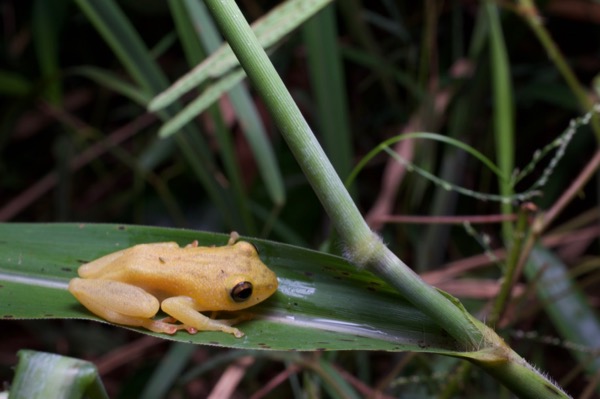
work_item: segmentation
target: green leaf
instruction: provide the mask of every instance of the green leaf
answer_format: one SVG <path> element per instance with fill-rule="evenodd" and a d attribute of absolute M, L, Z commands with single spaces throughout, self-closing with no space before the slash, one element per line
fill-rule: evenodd
<path fill-rule="evenodd" d="M 31 31 L 32 35 L 32 42 L 37 58 L 41 74 L 46 81 L 45 95 L 50 102 L 57 104 L 61 101 L 62 95 L 61 81 L 58 77 L 60 66 L 60 54 L 59 49 L 61 41 L 60 32 L 64 24 L 65 19 L 69 2 L 64 0 L 49 2 L 42 0 L 38 0 L 33 2 Z"/>
<path fill-rule="evenodd" d="M 269 139 L 268 134 L 248 87 L 242 84 L 236 84 L 227 91 L 228 97 L 240 123 L 245 128 L 241 129 L 251 148 L 263 181 L 271 199 L 276 206 L 282 206 L 285 202 L 286 195 L 280 169 L 276 161 L 275 152 Z M 215 51 L 221 46 L 223 41 L 211 16 L 204 3 L 192 0 L 179 0 L 185 3 L 183 16 L 177 19 L 175 18 L 179 13 L 173 12 L 174 19 L 180 23 L 178 23 L 182 44 L 195 40 L 200 42 L 208 54 Z M 212 83 L 209 87 L 205 87 L 197 99 L 187 106 L 186 110 L 193 104 L 197 103 L 202 97 L 206 97 L 212 86 L 229 86 L 225 81 L 241 72 L 240 81 L 245 75 L 244 71 L 234 72 Z M 222 142 L 228 140 L 222 136 L 231 136 L 231 132 L 226 129 L 219 129 L 217 123 L 215 133 L 215 137 Z M 225 154 L 227 146 L 220 145 L 224 161 L 233 154 Z M 194 29 L 190 31 L 194 26 L 203 26 L 201 31 Z M 187 58 L 190 60 L 198 58 L 188 53 Z M 230 178 L 235 185 L 230 166 Z M 173 118 L 180 118 L 180 113 Z M 195 66 L 199 61 L 190 64 Z M 201 112 L 200 107 L 195 113 Z"/>
<path fill-rule="evenodd" d="M 198 97 L 186 105 L 184 109 L 172 118 L 167 121 L 159 130 L 159 136 L 165 138 L 177 133 L 187 124 L 208 108 L 230 89 L 245 78 L 245 74 L 243 70 L 239 69 L 225 77 L 206 87 Z"/>
<path fill-rule="evenodd" d="M 76 399 L 80 398 L 101 399 L 107 399 L 108 396 L 100 380 L 97 369 L 92 363 L 78 359 L 47 353 L 28 350 L 22 350 L 18 352 L 19 361 L 10 391 L 10 399 L 36 399 L 55 398 Z"/>
<path fill-rule="evenodd" d="M 594 308 L 589 303 L 585 295 L 573 279 L 568 268 L 561 259 L 547 249 L 538 245 L 532 251 L 524 270 L 526 277 L 535 284 L 535 288 L 545 310 L 557 331 L 566 341 L 587 348 L 600 348 L 600 323 Z M 587 351 L 578 350 L 572 347 L 568 347 L 573 355 L 584 367 L 589 376 L 596 375 L 600 370 L 600 359 Z"/>
<path fill-rule="evenodd" d="M 130 99 L 139 105 L 144 106 L 149 100 L 149 95 L 143 90 L 110 71 L 92 66 L 82 66 L 78 67 L 70 68 L 69 72 L 73 74 L 85 77 L 94 81 L 102 87 L 108 88 Z"/>
<path fill-rule="evenodd" d="M 307 53 L 307 62 L 310 73 L 311 87 L 316 107 L 318 108 L 318 130 L 327 154 L 339 175 L 345 177 L 350 173 L 352 166 L 352 130 L 349 123 L 348 96 L 344 83 L 345 79 L 341 56 L 341 52 L 338 44 L 336 14 L 335 4 L 330 4 L 305 23 L 302 29 L 303 36 Z"/>
<path fill-rule="evenodd" d="M 182 342 L 244 348 L 290 350 L 376 350 L 403 351 L 407 350 L 450 353 L 457 347 L 456 341 L 448 336 L 435 322 L 408 303 L 380 279 L 365 271 L 358 271 L 346 261 L 339 257 L 265 240 L 246 239 L 257 245 L 262 260 L 278 275 L 279 289 L 271 298 L 251 309 L 256 317 L 237 326 L 246 334 L 241 340 L 220 332 L 202 332 L 192 335 L 182 330 L 172 336 L 131 328 L 142 333 Z M 32 319 L 75 318 L 99 320 L 76 301 L 66 289 L 69 280 L 76 275 L 77 266 L 111 252 L 145 242 L 177 241 L 181 246 L 197 239 L 201 245 L 224 245 L 228 239 L 227 235 L 184 230 L 152 227 L 96 224 L 0 224 L 0 319 Z"/>
<path fill-rule="evenodd" d="M 326 5 L 332 0 L 292 0 L 284 2 L 253 24 L 254 31 L 263 48 L 268 48 L 300 25 Z M 155 111 L 163 108 L 171 104 L 185 93 L 199 85 L 209 78 L 217 78 L 222 76 L 238 65 L 238 61 L 229 45 L 225 44 L 199 65 L 182 77 L 168 89 L 154 98 L 148 106 L 149 111 Z"/>
<path fill-rule="evenodd" d="M 139 87 L 139 97 L 154 95 L 167 87 L 168 81 L 152 57 L 139 34 L 115 1 L 111 0 L 98 1 L 82 0 L 75 1 L 120 61 Z M 248 212 L 245 208 L 232 206 L 227 190 L 217 183 L 213 172 L 215 168 L 214 161 L 208 145 L 201 134 L 190 124 L 178 135 L 174 138 L 178 145 L 180 150 L 208 194 L 221 211 L 223 217 L 230 225 L 241 226 L 247 226 L 245 220 L 249 219 Z M 148 147 L 140 157 L 140 164 L 149 169 L 154 168 L 158 162 L 162 161 L 166 155 L 172 152 L 172 144 L 167 140 L 163 140 Z M 158 113 L 161 119 L 170 119 L 181 107 L 177 104 Z"/>
<path fill-rule="evenodd" d="M 509 57 L 500 20 L 499 10 L 496 4 L 491 2 L 486 2 L 485 7 L 489 28 L 491 71 L 491 81 L 493 93 L 493 123 L 497 161 L 503 176 L 510 176 L 515 167 L 515 128 L 514 105 Z M 509 181 L 499 180 L 499 191 L 502 196 L 509 197 L 515 193 Z M 504 221 L 502 225 L 504 242 L 511 242 L 513 235 L 513 227 L 511 221 Z M 509 202 L 502 202 L 501 207 L 503 215 L 513 213 L 513 205 Z"/>

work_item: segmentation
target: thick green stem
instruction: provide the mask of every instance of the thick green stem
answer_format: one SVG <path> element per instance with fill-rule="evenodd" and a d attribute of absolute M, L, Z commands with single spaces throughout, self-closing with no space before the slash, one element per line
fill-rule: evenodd
<path fill-rule="evenodd" d="M 493 361 L 490 362 L 472 361 L 500 381 L 510 390 L 521 398 L 539 399 L 543 398 L 547 399 L 566 398 L 570 396 L 547 379 L 541 377 L 540 373 L 531 366 L 514 352 L 510 351 L 510 356 L 509 360 L 497 362 Z"/>
<path fill-rule="evenodd" d="M 392 285 L 416 307 L 437 322 L 460 344 L 456 351 L 466 354 L 471 351 L 471 359 L 487 369 L 505 383 L 517 394 L 521 395 L 519 369 L 536 381 L 532 383 L 522 383 L 523 387 L 538 386 L 530 392 L 537 392 L 537 396 L 524 392 L 522 397 L 568 397 L 552 386 L 558 395 L 548 396 L 545 388 L 552 385 L 513 352 L 495 332 L 472 317 L 462 306 L 459 301 L 427 284 L 383 244 L 380 240 L 368 227 L 282 81 L 236 4 L 235 0 L 205 0 L 223 33 L 254 86 L 265 102 L 282 134 L 328 214 L 334 226 L 347 246 L 346 256 L 359 267 L 369 267 Z M 516 364 L 509 364 L 518 360 Z"/>
<path fill-rule="evenodd" d="M 331 219 L 333 225 L 345 243 L 347 257 L 357 265 L 370 267 L 398 289 L 408 300 L 439 323 L 452 336 L 461 343 L 461 350 L 470 350 L 482 341 L 481 332 L 465 319 L 464 311 L 426 283 L 381 243 L 380 239 L 370 230 L 317 140 L 265 52 L 256 39 L 251 29 L 233 0 L 207 0 L 206 2 L 249 78 L 267 105 L 291 150 L 298 161 L 304 173 Z"/>
<path fill-rule="evenodd" d="M 351 244 L 369 240 L 371 232 L 361 216 L 328 159 L 280 78 L 234 1 L 230 0 L 223 1 L 209 0 L 207 4 L 213 13 L 224 34 L 242 66 L 271 111 L 277 125 L 282 132 L 290 148 L 300 163 L 304 173 L 331 217 L 338 222 L 337 229 L 346 232 L 345 236 Z"/>

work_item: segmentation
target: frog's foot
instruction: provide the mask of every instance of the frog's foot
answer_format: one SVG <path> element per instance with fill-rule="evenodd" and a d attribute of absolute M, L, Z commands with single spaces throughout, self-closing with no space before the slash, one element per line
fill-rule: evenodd
<path fill-rule="evenodd" d="M 244 333 L 235 327 L 231 327 L 231 325 L 236 323 L 230 323 L 229 319 L 225 320 L 214 320 L 214 322 L 219 324 L 218 328 L 211 328 L 211 326 L 205 326 L 202 330 L 216 330 L 232 334 L 237 338 L 240 338 L 244 336 Z M 177 330 L 186 330 L 190 334 L 195 334 L 199 331 L 203 331 L 195 327 L 190 325 L 184 324 L 174 325 Z"/>
<path fill-rule="evenodd" d="M 242 322 L 251 320 L 255 317 L 252 313 L 248 312 L 238 314 L 238 316 L 232 318 L 222 319 L 217 319 L 216 317 L 219 312 L 212 312 L 210 319 L 222 325 L 231 326 L 238 324 Z M 238 338 L 244 335 L 244 334 L 240 332 L 240 336 L 233 334 Z M 239 330 L 235 328 L 231 328 L 231 329 L 239 332 Z"/>
<path fill-rule="evenodd" d="M 193 326 L 185 324 L 179 324 L 175 318 L 171 317 L 166 317 L 158 320 L 150 320 L 150 323 L 142 326 L 152 331 L 162 333 L 173 334 L 180 330 L 185 330 L 190 334 L 195 334 L 200 330 Z M 238 329 L 231 327 L 233 325 L 243 321 L 249 320 L 253 317 L 242 316 L 231 319 L 227 319 L 213 320 L 223 326 L 218 330 L 233 334 L 235 337 L 240 338 L 245 334 Z"/>
<path fill-rule="evenodd" d="M 183 324 L 178 323 L 177 320 L 172 317 L 166 317 L 164 318 L 155 320 L 151 320 L 150 324 L 144 327 L 155 332 L 167 333 L 168 334 L 173 334 L 180 330 L 186 330 L 189 334 L 194 334 L 199 331 L 194 327 Z"/>
<path fill-rule="evenodd" d="M 178 330 L 187 329 L 184 325 L 180 324 L 176 324 L 178 321 L 171 317 L 167 317 L 160 319 L 150 319 L 147 323 L 142 326 L 156 333 L 175 334 Z"/>
<path fill-rule="evenodd" d="M 220 331 L 229 333 L 240 339 L 244 334 L 239 329 L 230 326 L 245 319 L 238 319 L 214 320 L 200 313 L 198 307 L 191 298 L 183 296 L 166 298 L 161 305 L 163 311 L 182 323 L 181 325 L 173 325 L 178 329 L 186 329 L 189 333 L 194 333 L 198 331 Z"/>

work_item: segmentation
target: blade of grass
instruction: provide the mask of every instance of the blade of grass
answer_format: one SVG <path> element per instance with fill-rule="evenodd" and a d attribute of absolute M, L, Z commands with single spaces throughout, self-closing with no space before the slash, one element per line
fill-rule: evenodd
<path fill-rule="evenodd" d="M 76 0 L 76 2 L 93 24 L 139 86 L 144 94 L 152 96 L 167 87 L 167 80 L 151 57 L 143 42 L 114 1 L 110 0 L 101 1 L 83 0 Z M 211 198 L 213 203 L 219 208 L 224 219 L 230 226 L 245 230 L 245 218 L 242 214 L 246 210 L 231 206 L 230 197 L 225 189 L 218 184 L 214 176 L 215 166 L 208 146 L 198 131 L 188 126 L 183 132 L 175 137 L 175 141 L 206 191 Z M 170 144 L 165 141 L 153 143 L 142 157 L 154 163 L 146 163 L 147 167 L 152 168 L 160 161 L 165 153 L 164 149 L 170 149 Z M 179 106 L 174 106 L 166 110 L 160 111 L 159 116 L 163 119 L 169 119 L 178 110 Z"/>
<path fill-rule="evenodd" d="M 503 176 L 510 176 L 514 169 L 514 154 L 515 150 L 514 137 L 514 103 L 508 56 L 504 39 L 497 4 L 487 0 L 484 5 L 489 26 L 489 38 L 491 71 L 492 75 L 493 107 L 493 120 L 496 157 Z M 510 198 L 514 193 L 509 180 L 500 179 L 499 184 L 500 195 Z M 504 242 L 507 244 L 511 242 L 513 229 L 510 220 L 502 223 Z M 502 213 L 508 215 L 513 213 L 513 208 L 511 202 L 503 202 L 501 206 Z"/>
<path fill-rule="evenodd" d="M 448 137 L 459 140 L 466 132 L 470 131 L 476 115 L 484 102 L 479 88 L 485 85 L 477 84 L 481 79 L 478 69 L 474 68 L 475 73 L 468 72 L 457 76 L 460 78 L 469 77 L 465 82 L 458 82 L 453 92 L 460 91 L 448 109 Z M 418 244 L 417 270 L 426 270 L 442 263 L 446 251 L 440 251 L 439 248 L 447 248 L 450 235 L 450 226 L 439 224 L 426 225 L 426 230 Z M 462 21 L 460 7 L 456 5 L 453 14 L 453 51 L 456 67 L 460 63 L 469 63 L 474 67 L 482 51 L 482 46 L 475 46 L 482 29 L 484 20 L 479 13 L 472 35 L 469 52 L 465 61 L 462 32 L 464 28 Z M 441 165 L 439 169 L 441 178 L 453 185 L 462 185 L 466 166 L 466 153 L 454 148 L 443 148 Z M 459 194 L 452 190 L 447 190 L 440 186 L 436 186 L 432 206 L 429 215 L 454 215 Z M 450 72 L 453 77 L 458 75 L 451 68 Z"/>
<path fill-rule="evenodd" d="M 291 0 L 282 3 L 264 17 L 252 24 L 263 48 L 270 47 L 333 0 Z M 208 78 L 221 76 L 239 64 L 229 45 L 223 45 L 205 61 L 186 74 L 170 87 L 151 101 L 148 107 L 152 112 L 166 107 L 175 101 L 185 93 L 201 84 Z"/>
<path fill-rule="evenodd" d="M 159 131 L 159 137 L 166 138 L 179 132 L 185 126 L 201 113 L 206 110 L 220 98 L 224 94 L 231 89 L 245 78 L 245 74 L 243 70 L 237 70 L 225 76 L 213 83 L 203 88 L 202 93 L 195 99 L 185 106 L 183 110 L 165 122 Z"/>
<path fill-rule="evenodd" d="M 46 81 L 46 90 L 45 88 L 46 99 L 51 103 L 55 105 L 62 101 L 62 93 L 61 81 L 59 78 L 59 53 L 60 33 L 62 25 L 65 19 L 67 8 L 69 1 L 61 0 L 50 2 L 43 0 L 35 0 L 33 4 L 32 26 L 33 44 L 38 60 L 41 71 L 41 75 Z"/>
<path fill-rule="evenodd" d="M 184 371 L 187 364 L 196 349 L 193 345 L 181 343 L 173 343 L 161 360 L 159 365 L 154 371 L 152 376 L 140 394 L 140 398 L 145 399 L 158 399 L 168 397 L 167 392 Z"/>
<path fill-rule="evenodd" d="M 323 381 L 324 389 L 330 394 L 332 398 L 347 399 L 359 399 L 360 397 L 354 389 L 340 374 L 335 368 L 333 364 L 322 358 L 321 358 L 314 362 L 308 363 L 313 371 L 316 372 Z"/>
<path fill-rule="evenodd" d="M 320 136 L 326 151 L 338 174 L 343 177 L 348 176 L 351 170 L 352 150 L 351 129 L 349 125 L 349 116 L 345 86 L 344 71 L 337 39 L 337 28 L 335 10 L 335 4 L 330 4 L 306 22 L 302 28 L 303 36 L 307 51 L 307 59 L 311 82 L 311 87 L 316 103 Z"/>
<path fill-rule="evenodd" d="M 417 132 L 399 135 L 386 140 L 373 149 L 366 155 L 361 160 L 355 167 L 350 175 L 346 180 L 347 187 L 352 184 L 356 178 L 357 174 L 364 168 L 366 164 L 376 156 L 379 152 L 384 151 L 392 145 L 400 141 L 410 139 L 424 139 L 433 140 L 449 144 L 470 154 L 489 169 L 500 179 L 508 180 L 508 175 L 504 176 L 499 168 L 488 158 L 483 154 L 474 148 L 454 138 L 434 133 L 424 132 Z"/>
<path fill-rule="evenodd" d="M 545 248 L 538 245 L 533 250 L 523 272 L 529 280 L 535 283 L 535 288 L 546 312 L 561 336 L 565 340 L 593 350 L 600 347 L 600 323 L 594 309 L 589 304 L 583 293 L 572 279 L 566 266 L 562 261 Z M 571 353 L 584 367 L 590 378 L 600 372 L 600 358 L 591 353 L 570 348 Z M 600 390 L 599 386 L 596 391 Z"/>
<path fill-rule="evenodd" d="M 235 84 L 246 75 L 241 71 L 235 71 L 223 91 L 228 90 L 229 98 L 243 128 L 243 132 L 252 150 L 264 183 L 271 199 L 277 207 L 281 207 L 285 201 L 285 191 L 283 187 L 283 180 L 271 145 L 268 139 L 266 130 L 252 99 L 247 89 L 241 84 Z M 188 16 L 195 25 L 202 26 L 201 34 L 197 33 L 197 38 L 208 52 L 215 52 L 222 44 L 222 40 L 214 23 L 203 3 L 189 0 L 184 0 L 183 4 Z M 197 109 L 190 113 L 198 114 L 201 109 Z M 191 104 L 198 102 L 204 94 L 195 100 Z M 180 117 L 177 115 L 174 119 Z"/>
<path fill-rule="evenodd" d="M 340 48 L 344 58 L 357 64 L 370 69 L 379 68 L 384 72 L 390 75 L 390 78 L 394 80 L 394 82 L 404 88 L 412 96 L 414 101 L 421 101 L 425 95 L 425 91 L 416 83 L 414 77 L 403 71 L 387 66 L 384 60 L 358 49 L 345 45 Z"/>
<path fill-rule="evenodd" d="M 150 99 L 149 95 L 143 91 L 137 86 L 117 75 L 109 71 L 99 68 L 91 66 L 82 66 L 78 67 L 70 68 L 67 73 L 85 77 L 97 83 L 102 86 L 107 88 L 128 98 L 141 106 L 147 104 Z"/>
<path fill-rule="evenodd" d="M 142 40 L 114 1 L 75 0 L 78 5 L 101 35 L 138 85 L 145 90 L 147 95 L 152 95 L 167 86 L 168 82 L 156 64 L 150 57 L 147 49 Z"/>
<path fill-rule="evenodd" d="M 166 137 L 165 131 L 169 129 L 173 133 L 197 115 L 201 111 L 193 112 L 188 111 L 196 102 L 203 102 L 204 109 L 208 109 L 213 121 L 214 135 L 218 143 L 218 148 L 230 185 L 233 195 L 232 201 L 238 209 L 248 210 L 248 205 L 242 178 L 236 158 L 231 131 L 226 126 L 218 107 L 215 102 L 224 92 L 224 88 L 220 90 L 215 86 L 228 85 L 227 78 L 216 81 L 213 85 L 208 85 L 199 97 L 163 125 L 159 131 L 159 136 Z M 198 20 L 195 9 L 190 9 L 186 4 L 185 0 L 170 0 L 169 5 L 180 40 L 183 46 L 186 58 L 190 67 L 194 66 L 207 56 L 200 37 L 210 37 L 212 32 L 206 21 Z M 250 212 L 244 210 L 241 214 L 244 219 L 247 232 L 256 235 L 256 227 Z M 202 36 L 199 35 L 195 26 L 202 26 Z M 229 77 L 230 84 L 234 84 L 238 80 L 234 77 Z M 186 113 L 190 116 L 188 121 L 181 120 Z M 203 4 L 198 1 L 194 4 Z M 168 124 L 172 129 L 167 128 Z"/>
<path fill-rule="evenodd" d="M 376 39 L 362 17 L 362 3 L 358 0 L 348 0 L 336 3 L 345 21 L 347 26 L 351 26 L 349 33 L 373 59 L 384 60 L 384 55 Z M 386 95 L 390 101 L 398 102 L 398 92 L 393 80 L 389 65 L 385 62 L 374 62 L 372 68 L 380 81 Z"/>

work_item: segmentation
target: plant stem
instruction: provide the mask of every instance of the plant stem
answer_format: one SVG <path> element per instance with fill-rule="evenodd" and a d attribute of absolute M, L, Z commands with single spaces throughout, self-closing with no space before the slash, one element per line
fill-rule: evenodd
<path fill-rule="evenodd" d="M 521 397 L 530 398 L 540 397 L 553 398 L 568 396 L 532 368 L 506 345 L 494 331 L 472 317 L 462 306 L 458 300 L 428 285 L 382 243 L 380 239 L 370 230 L 289 93 L 280 77 L 253 33 L 234 0 L 205 0 L 207 4 L 246 73 L 265 102 L 282 134 L 332 221 L 333 225 L 347 246 L 345 255 L 358 267 L 368 267 L 391 284 L 417 308 L 439 323 L 462 347 L 456 349 L 466 356 L 470 353 L 470 359 L 485 368 Z"/>
<path fill-rule="evenodd" d="M 482 342 L 482 334 L 465 316 L 466 312 L 424 281 L 386 247 L 367 225 L 343 184 L 265 52 L 256 39 L 251 29 L 233 0 L 207 0 L 206 2 L 249 78 L 269 108 L 277 124 L 308 180 L 331 219 L 333 225 L 343 240 L 346 247 L 345 255 L 358 267 L 369 267 L 393 285 L 412 303 L 435 320 L 453 337 L 462 345 L 461 350 L 471 350 Z"/>
<path fill-rule="evenodd" d="M 523 247 L 523 242 L 527 234 L 528 222 L 528 218 L 530 211 L 528 204 L 524 204 L 519 210 L 517 223 L 515 228 L 510 250 L 504 268 L 500 290 L 495 300 L 487 322 L 488 325 L 493 326 L 497 324 L 501 319 L 505 309 L 514 285 L 518 276 L 517 272 L 520 257 Z"/>

